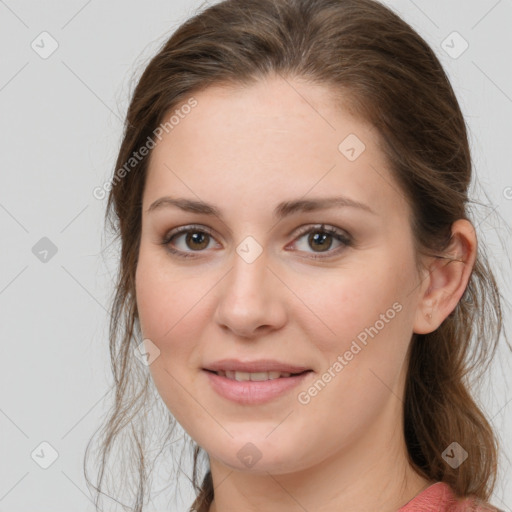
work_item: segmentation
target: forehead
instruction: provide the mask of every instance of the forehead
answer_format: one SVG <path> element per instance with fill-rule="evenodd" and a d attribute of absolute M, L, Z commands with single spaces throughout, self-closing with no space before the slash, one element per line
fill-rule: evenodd
<path fill-rule="evenodd" d="M 238 197 L 242 204 L 256 204 L 259 200 L 276 204 L 286 198 L 296 198 L 309 194 L 317 196 L 338 192 L 381 209 L 394 205 L 395 210 L 402 194 L 387 169 L 387 162 L 379 147 L 378 135 L 372 126 L 355 117 L 339 105 L 331 89 L 294 80 L 275 77 L 259 81 L 247 86 L 213 86 L 193 95 L 197 105 L 181 117 L 172 129 L 164 133 L 152 152 L 146 184 L 145 207 L 160 194 L 195 196 L 218 202 L 219 198 Z M 167 115 L 166 119 L 180 108 L 179 104 Z"/>

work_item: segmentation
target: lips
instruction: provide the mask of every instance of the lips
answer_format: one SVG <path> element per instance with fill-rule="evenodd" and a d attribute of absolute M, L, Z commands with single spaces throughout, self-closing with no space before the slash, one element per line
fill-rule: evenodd
<path fill-rule="evenodd" d="M 313 369 L 304 366 L 292 364 L 275 360 L 265 359 L 250 361 L 242 361 L 234 359 L 224 359 L 207 364 L 203 369 L 213 372 L 224 372 L 224 376 L 230 376 L 225 373 L 228 372 L 234 372 L 254 374 L 259 373 L 279 372 L 279 374 L 285 374 L 296 375 Z"/>
<path fill-rule="evenodd" d="M 262 379 L 265 375 L 270 375 L 270 372 L 256 372 L 252 373 L 244 372 L 234 372 L 235 378 L 221 375 L 222 371 L 215 372 L 207 369 L 203 369 L 203 373 L 206 377 L 212 389 L 220 396 L 232 402 L 244 405 L 257 405 L 269 402 L 280 397 L 284 399 L 294 388 L 310 379 L 309 375 L 314 375 L 313 370 L 306 370 L 299 374 L 291 374 L 287 377 L 281 377 L 270 379 Z M 253 382 L 253 376 L 258 376 Z M 231 373 L 227 370 L 226 374 Z M 237 376 L 242 378 L 240 381 Z"/>

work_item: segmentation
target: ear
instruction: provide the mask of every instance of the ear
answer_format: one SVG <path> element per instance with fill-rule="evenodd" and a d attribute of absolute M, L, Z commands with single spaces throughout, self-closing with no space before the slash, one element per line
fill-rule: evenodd
<path fill-rule="evenodd" d="M 419 334 L 425 334 L 435 331 L 455 308 L 466 289 L 476 259 L 477 249 L 477 240 L 475 230 L 470 221 L 463 219 L 459 219 L 452 224 L 452 238 L 449 246 L 443 254 L 446 258 L 432 258 L 427 273 L 422 283 L 412 332 Z"/>

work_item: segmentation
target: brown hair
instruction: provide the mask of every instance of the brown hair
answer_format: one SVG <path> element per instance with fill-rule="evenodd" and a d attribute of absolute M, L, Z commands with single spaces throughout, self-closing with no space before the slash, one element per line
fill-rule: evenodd
<path fill-rule="evenodd" d="M 468 189 L 473 171 L 465 122 L 453 89 L 437 57 L 427 43 L 392 10 L 373 0 L 225 0 L 193 16 L 178 28 L 144 70 L 131 99 L 116 168 L 123 168 L 137 150 L 146 144 L 170 110 L 212 84 L 244 85 L 274 74 L 330 87 L 349 109 L 376 128 L 394 176 L 412 208 L 411 221 L 418 255 L 429 254 L 441 258 L 451 239 L 451 225 L 458 219 L 469 219 Z M 497 468 L 497 441 L 492 428 L 470 393 L 469 372 L 485 369 L 492 358 L 503 327 L 500 294 L 481 243 L 466 291 L 454 310 L 433 333 L 411 336 L 404 404 L 404 432 L 411 465 L 428 480 L 447 482 L 459 496 L 473 495 L 487 501 L 495 484 Z M 151 381 L 146 370 L 135 359 L 132 348 L 141 340 L 136 307 L 135 278 L 141 231 L 141 210 L 148 158 L 143 158 L 121 177 L 114 175 L 106 213 L 121 241 L 120 265 L 110 324 L 110 351 L 115 384 L 115 402 L 103 428 L 102 461 L 97 490 L 101 492 L 106 463 L 123 431 L 129 439 L 119 451 L 130 458 L 136 485 L 133 510 L 142 511 L 146 486 L 145 417 Z M 202 449 L 194 444 L 193 484 L 198 496 L 192 507 L 200 512 L 207 511 L 214 496 L 213 484 L 209 469 L 198 486 L 197 461 Z M 442 452 L 455 440 L 470 454 L 466 462 L 455 470 L 442 459 Z M 175 423 L 169 413 L 167 427 L 170 434 Z"/>

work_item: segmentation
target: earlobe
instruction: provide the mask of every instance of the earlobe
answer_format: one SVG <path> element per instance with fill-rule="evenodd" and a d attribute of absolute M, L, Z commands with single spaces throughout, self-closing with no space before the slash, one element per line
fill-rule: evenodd
<path fill-rule="evenodd" d="M 419 303 L 417 308 L 415 322 L 413 328 L 413 332 L 417 334 L 427 334 L 437 329 L 441 322 L 437 320 L 439 312 L 436 307 L 437 300 L 424 298 L 424 300 Z M 430 293 L 429 297 L 433 297 L 435 295 Z"/>
<path fill-rule="evenodd" d="M 436 330 L 455 308 L 465 291 L 476 259 L 477 247 L 477 241 L 474 227 L 468 220 L 460 219 L 453 223 L 451 243 L 441 257 L 434 258 L 430 264 L 427 276 L 422 284 L 413 328 L 413 332 L 417 334 L 427 334 Z"/>

